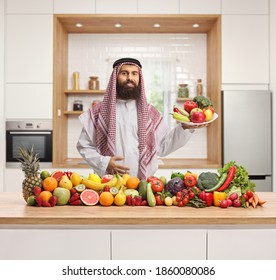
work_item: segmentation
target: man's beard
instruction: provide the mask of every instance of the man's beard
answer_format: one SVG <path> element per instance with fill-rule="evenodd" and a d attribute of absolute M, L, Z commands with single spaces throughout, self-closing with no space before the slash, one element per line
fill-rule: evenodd
<path fill-rule="evenodd" d="M 127 87 L 127 83 L 129 83 L 129 81 L 124 82 L 126 83 L 121 84 L 117 83 L 117 98 L 125 100 L 133 99 L 131 100 L 137 100 L 140 94 L 140 87 L 135 85 L 136 84 L 132 83 L 134 86 L 133 88 Z"/>

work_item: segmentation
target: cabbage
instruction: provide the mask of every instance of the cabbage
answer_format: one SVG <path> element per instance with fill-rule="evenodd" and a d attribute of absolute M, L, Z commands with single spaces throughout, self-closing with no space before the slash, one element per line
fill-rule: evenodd
<path fill-rule="evenodd" d="M 178 177 L 176 177 L 172 179 L 168 181 L 168 182 L 165 188 L 166 191 L 171 193 L 172 195 L 176 195 L 176 193 L 186 188 L 185 184 L 184 186 L 184 181 L 180 178 Z"/>

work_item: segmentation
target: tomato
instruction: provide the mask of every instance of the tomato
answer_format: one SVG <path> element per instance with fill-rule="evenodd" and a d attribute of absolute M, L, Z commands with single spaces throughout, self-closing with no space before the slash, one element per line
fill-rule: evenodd
<path fill-rule="evenodd" d="M 191 199 L 195 197 L 195 194 L 192 190 L 189 194 L 189 198 Z"/>
<path fill-rule="evenodd" d="M 154 176 L 151 176 L 147 178 L 147 182 L 153 183 L 154 180 L 155 182 L 156 178 L 158 181 L 158 177 Z"/>
<path fill-rule="evenodd" d="M 197 180 L 193 175 L 187 175 L 184 180 L 185 187 L 186 186 L 188 187 L 192 187 L 196 186 Z"/>
<path fill-rule="evenodd" d="M 188 203 L 189 201 L 189 199 L 185 197 L 182 201 L 184 205 Z"/>
<path fill-rule="evenodd" d="M 164 204 L 164 200 L 163 200 L 161 195 L 157 195 L 156 193 L 155 197 L 156 201 L 156 205 L 163 205 Z"/>
<path fill-rule="evenodd" d="M 178 202 L 178 206 L 181 207 L 185 206 L 184 205 L 183 201 L 181 200 L 182 201 Z"/>
<path fill-rule="evenodd" d="M 184 102 L 184 110 L 186 110 L 189 114 L 191 110 L 198 107 L 197 103 L 193 101 L 188 101 Z"/>
<path fill-rule="evenodd" d="M 157 193 L 158 192 L 162 192 L 164 188 L 164 183 L 159 179 L 157 179 L 153 181 L 152 184 L 152 188 L 153 192 Z"/>

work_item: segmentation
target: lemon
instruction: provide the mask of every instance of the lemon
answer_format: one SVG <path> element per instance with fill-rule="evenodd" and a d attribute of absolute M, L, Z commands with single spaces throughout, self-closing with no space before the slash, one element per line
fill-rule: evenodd
<path fill-rule="evenodd" d="M 71 183 L 72 181 L 73 186 L 76 186 L 80 184 L 82 180 L 81 176 L 77 173 L 75 172 L 73 172 L 70 178 Z"/>
<path fill-rule="evenodd" d="M 51 176 L 51 174 L 47 171 L 45 170 L 41 172 L 40 175 L 41 179 L 44 180 L 46 178 Z"/>
<path fill-rule="evenodd" d="M 94 182 L 101 183 L 101 177 L 95 173 L 91 173 L 89 174 L 87 179 L 93 181 Z"/>

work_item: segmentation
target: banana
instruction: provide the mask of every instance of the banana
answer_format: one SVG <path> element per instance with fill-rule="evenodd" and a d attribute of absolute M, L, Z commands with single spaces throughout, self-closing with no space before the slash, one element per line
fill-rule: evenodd
<path fill-rule="evenodd" d="M 177 111 L 176 112 L 177 114 L 178 112 L 187 117 L 189 117 L 189 113 L 184 109 L 182 109 L 174 105 L 174 109 L 175 107 Z"/>
<path fill-rule="evenodd" d="M 190 122 L 190 119 L 186 116 L 183 115 L 176 112 L 175 111 L 172 115 L 174 119 L 175 119 L 182 122 Z"/>
<path fill-rule="evenodd" d="M 114 187 L 116 186 L 118 179 L 116 175 L 114 175 L 112 179 L 108 182 L 104 183 L 100 183 L 89 180 L 85 178 L 82 179 L 81 183 L 85 185 L 88 188 L 92 189 L 96 191 L 102 190 L 105 186 Z"/>
<path fill-rule="evenodd" d="M 121 185 L 122 187 L 123 182 L 123 178 L 120 174 L 117 174 L 113 176 L 117 176 L 117 182 L 115 186 L 117 189 L 120 189 Z"/>
<path fill-rule="evenodd" d="M 127 180 L 128 180 L 130 176 L 128 173 L 124 173 L 126 174 L 123 174 L 122 178 L 123 176 L 123 180 L 122 185 L 125 185 Z"/>

